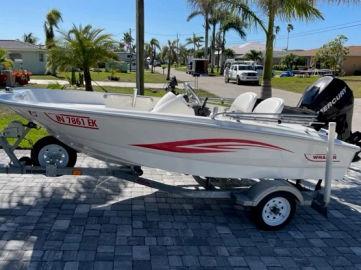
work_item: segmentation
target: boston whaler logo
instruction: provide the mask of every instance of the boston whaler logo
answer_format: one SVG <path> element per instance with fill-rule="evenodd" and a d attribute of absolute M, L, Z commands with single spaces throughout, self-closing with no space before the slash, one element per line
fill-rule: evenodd
<path fill-rule="evenodd" d="M 90 117 L 74 115 L 63 114 L 49 113 L 45 113 L 45 115 L 53 121 L 59 124 L 77 127 L 83 128 L 94 129 L 99 129 L 97 125 L 97 123 L 95 119 L 91 119 Z"/>
<path fill-rule="evenodd" d="M 305 158 L 309 161 L 314 162 L 326 162 L 327 157 L 326 154 L 305 154 Z M 333 156 L 333 162 L 339 162 L 338 158 L 337 157 L 335 153 Z"/>
<path fill-rule="evenodd" d="M 334 98 L 322 108 L 319 110 L 323 113 L 325 113 L 327 111 L 341 99 L 346 93 L 346 87 L 338 93 L 338 95 Z"/>

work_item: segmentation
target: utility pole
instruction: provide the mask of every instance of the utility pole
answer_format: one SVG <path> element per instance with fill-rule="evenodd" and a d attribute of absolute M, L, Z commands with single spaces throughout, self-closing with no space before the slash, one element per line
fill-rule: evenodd
<path fill-rule="evenodd" d="M 136 60 L 137 64 L 136 69 L 136 87 L 139 95 L 144 95 L 144 0 L 136 0 Z"/>

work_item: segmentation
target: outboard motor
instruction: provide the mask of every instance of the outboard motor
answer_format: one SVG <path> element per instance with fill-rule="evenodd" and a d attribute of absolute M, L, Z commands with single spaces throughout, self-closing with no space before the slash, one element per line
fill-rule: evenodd
<path fill-rule="evenodd" d="M 316 82 L 307 88 L 300 100 L 297 107 L 311 110 L 318 113 L 318 121 L 325 123 L 325 128 L 327 128 L 329 122 L 336 122 L 336 130 L 339 139 L 357 144 L 355 141 L 349 141 L 352 136 L 352 121 L 354 101 L 353 92 L 344 81 L 330 76 L 325 76 L 316 81 Z"/>

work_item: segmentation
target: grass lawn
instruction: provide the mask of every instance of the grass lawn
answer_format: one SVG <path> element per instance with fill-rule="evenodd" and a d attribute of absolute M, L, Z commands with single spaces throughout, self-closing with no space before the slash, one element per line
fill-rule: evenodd
<path fill-rule="evenodd" d="M 272 79 L 272 86 L 275 88 L 281 89 L 292 92 L 299 93 L 303 93 L 306 88 L 316 81 L 320 77 L 299 78 L 301 77 L 291 77 L 281 78 L 277 77 Z M 349 86 L 353 91 L 355 98 L 361 98 L 361 76 L 346 76 L 344 77 L 340 77 L 340 79 L 344 80 Z"/>
<path fill-rule="evenodd" d="M 144 77 L 145 83 L 165 83 L 166 81 L 165 76 L 161 74 L 157 73 L 152 73 L 149 71 L 145 71 Z M 67 80 L 67 78 L 70 78 L 71 74 L 70 72 L 60 72 L 57 78 L 51 75 L 33 75 L 32 74 L 31 79 L 43 79 L 54 80 L 58 79 Z M 119 81 L 122 82 L 135 82 L 136 80 L 136 74 L 135 72 L 131 72 L 125 73 L 115 72 L 114 76 L 120 77 Z M 95 72 L 91 71 L 92 80 L 97 81 L 107 81 L 109 76 L 111 75 L 111 72 Z M 78 74 L 76 74 L 76 77 L 78 77 Z"/>
<path fill-rule="evenodd" d="M 17 120 L 27 124 L 27 121 L 15 113 L 6 108 L 7 107 L 0 106 L 0 132 L 12 121 Z M 29 149 L 36 141 L 47 135 L 46 129 L 41 128 L 37 130 L 33 130 L 27 135 L 26 139 L 20 145 L 21 148 Z M 106 91 L 112 93 L 129 94 L 133 94 L 133 88 L 109 87 L 105 87 Z M 164 89 L 145 89 L 145 96 L 162 97 L 165 93 Z M 203 90 L 200 90 L 196 93 L 200 96 L 207 97 L 216 97 L 212 94 Z M 47 88 L 47 85 L 28 85 L 27 88 Z M 93 90 L 100 92 L 105 92 L 101 87 L 95 86 Z M 52 88 L 55 85 L 51 85 Z"/>

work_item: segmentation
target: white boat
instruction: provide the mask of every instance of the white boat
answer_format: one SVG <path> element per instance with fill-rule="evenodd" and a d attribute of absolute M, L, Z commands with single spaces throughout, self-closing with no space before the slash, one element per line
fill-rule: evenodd
<path fill-rule="evenodd" d="M 34 89 L 19 89 L 0 92 L 0 103 L 7 106 L 24 117 L 44 127 L 63 143 L 79 151 L 101 160 L 119 164 L 139 165 L 158 168 L 175 172 L 208 177 L 233 178 L 261 178 L 310 179 L 324 179 L 327 144 L 327 131 L 323 130 L 317 131 L 312 128 L 297 124 L 280 123 L 276 121 L 266 121 L 266 116 L 253 119 L 249 114 L 242 118 L 241 115 L 223 114 L 206 117 L 196 116 L 193 109 L 187 104 L 182 95 L 167 94 L 159 101 L 149 97 L 78 91 Z M 342 179 L 359 147 L 335 139 L 333 162 L 333 179 Z M 283 104 L 278 104 L 276 99 L 275 112 L 282 111 Z M 199 99 L 192 93 L 188 97 L 199 103 Z M 270 119 L 278 117 L 275 113 Z"/>

